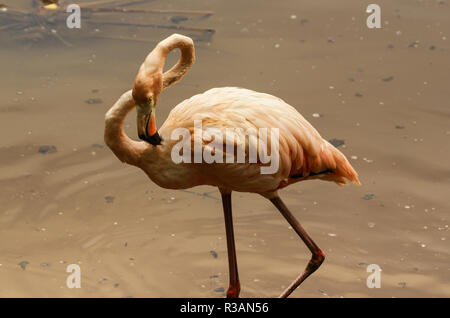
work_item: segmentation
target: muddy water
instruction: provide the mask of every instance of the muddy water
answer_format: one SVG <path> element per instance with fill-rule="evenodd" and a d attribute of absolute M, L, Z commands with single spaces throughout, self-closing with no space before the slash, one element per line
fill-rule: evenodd
<path fill-rule="evenodd" d="M 159 102 L 157 122 L 162 123 L 172 107 L 184 99 L 213 87 L 240 86 L 279 96 L 298 109 L 321 133 L 324 138 L 345 140 L 340 147 L 360 175 L 362 186 L 338 187 L 334 184 L 317 181 L 296 184 L 280 192 L 281 196 L 327 255 L 326 263 L 292 295 L 298 297 L 450 297 L 449 202 L 449 78 L 450 4 L 445 1 L 381 1 L 383 28 L 371 31 L 365 26 L 366 12 L 360 1 L 319 1 L 253 1 L 234 3 L 218 1 L 152 1 L 139 8 L 214 10 L 215 14 L 206 19 L 184 21 L 182 25 L 216 29 L 212 41 L 196 41 L 197 62 L 182 81 L 162 94 Z M 56 39 L 31 45 L 11 32 L 1 32 L 0 77 L 0 297 L 53 297 L 222 297 L 228 282 L 225 234 L 219 194 L 214 188 L 200 187 L 185 191 L 164 190 L 151 183 L 141 171 L 120 163 L 103 144 L 103 115 L 124 91 L 129 89 L 138 66 L 157 41 L 173 31 L 150 29 L 138 32 L 153 43 L 94 38 L 83 27 L 77 34 L 63 33 L 74 45 L 68 48 Z M 269 202 L 255 195 L 236 193 L 233 198 L 239 267 L 243 297 L 270 297 L 278 295 L 305 266 L 309 258 L 308 251 Z M 67 264 L 79 264 L 82 272 L 82 289 L 66 288 Z M 366 287 L 367 264 L 378 264 L 382 269 L 380 289 L 370 289 Z M 107 35 L 128 37 L 138 30 L 104 28 Z M 135 119 L 133 114 L 126 123 L 127 134 L 136 139 Z M 30 10 L 29 1 L 2 1 L 8 5 Z M 171 24 L 166 17 L 148 17 L 159 24 Z M 177 56 L 173 53 L 167 64 L 174 63 Z"/>

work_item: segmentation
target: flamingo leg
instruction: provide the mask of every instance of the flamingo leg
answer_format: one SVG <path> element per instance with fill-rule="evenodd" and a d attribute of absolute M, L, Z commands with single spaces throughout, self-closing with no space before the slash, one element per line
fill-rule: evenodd
<path fill-rule="evenodd" d="M 306 268 L 303 273 L 296 278 L 289 286 L 279 297 L 284 298 L 288 297 L 303 281 L 315 271 L 317 270 L 324 260 L 325 256 L 321 249 L 320 249 L 307 233 L 301 225 L 295 218 L 282 201 L 278 196 L 269 200 L 277 207 L 277 208 L 285 218 L 291 226 L 300 237 L 306 245 L 311 252 L 312 256 Z"/>
<path fill-rule="evenodd" d="M 228 256 L 229 268 L 229 276 L 230 278 L 229 287 L 227 291 L 227 298 L 238 298 L 240 290 L 240 284 L 239 280 L 237 263 L 235 245 L 234 233 L 232 216 L 231 197 L 231 193 L 222 193 L 222 200 L 224 213 L 226 233 L 227 243 Z"/>

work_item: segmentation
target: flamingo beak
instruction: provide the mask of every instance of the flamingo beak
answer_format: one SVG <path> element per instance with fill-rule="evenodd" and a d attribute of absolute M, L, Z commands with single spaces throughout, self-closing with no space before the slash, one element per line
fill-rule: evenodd
<path fill-rule="evenodd" d="M 156 126 L 155 118 L 154 105 L 148 104 L 144 105 L 137 105 L 137 121 L 138 135 L 140 139 L 145 141 L 153 145 L 160 145 L 162 140 L 157 131 Z"/>

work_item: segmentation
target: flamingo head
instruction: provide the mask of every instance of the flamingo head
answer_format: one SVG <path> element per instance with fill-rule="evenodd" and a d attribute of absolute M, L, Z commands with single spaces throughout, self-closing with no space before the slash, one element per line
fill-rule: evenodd
<path fill-rule="evenodd" d="M 139 138 L 153 145 L 160 145 L 162 140 L 157 131 L 155 121 L 155 109 L 159 96 L 163 90 L 180 80 L 195 61 L 195 53 L 193 41 L 188 37 L 177 34 L 174 34 L 163 40 L 150 52 L 141 66 L 135 79 L 133 89 L 133 97 L 137 111 L 137 121 Z M 176 48 L 180 48 L 181 54 L 180 59 L 175 66 L 163 73 L 164 62 L 168 54 Z"/>
<path fill-rule="evenodd" d="M 158 99 L 163 87 L 162 74 L 159 72 L 152 74 L 148 74 L 145 69 L 145 65 L 142 66 L 135 80 L 133 90 L 133 98 L 136 106 L 137 114 L 137 125 L 139 138 L 153 145 L 158 145 L 161 143 L 161 139 L 157 131 L 155 119 L 155 110 Z"/>

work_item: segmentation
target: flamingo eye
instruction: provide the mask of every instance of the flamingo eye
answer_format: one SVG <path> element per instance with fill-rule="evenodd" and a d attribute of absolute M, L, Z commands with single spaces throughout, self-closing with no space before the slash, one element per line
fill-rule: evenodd
<path fill-rule="evenodd" d="M 147 105 L 150 105 L 148 106 L 153 107 L 155 104 L 154 96 L 153 95 L 149 95 L 151 96 L 147 97 Z"/>

